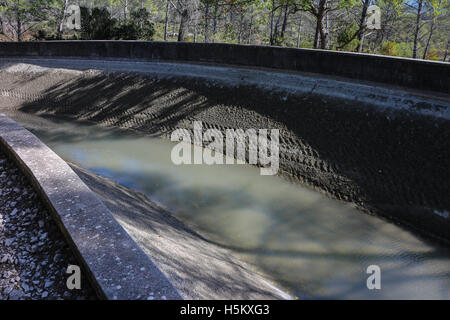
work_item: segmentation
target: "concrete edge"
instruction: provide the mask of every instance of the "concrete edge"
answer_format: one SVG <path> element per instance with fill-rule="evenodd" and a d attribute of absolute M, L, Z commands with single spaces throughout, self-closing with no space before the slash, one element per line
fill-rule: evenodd
<path fill-rule="evenodd" d="M 33 184 L 51 213 L 52 217 L 58 226 L 82 265 L 99 298 L 116 300 L 145 299 L 152 293 L 155 299 L 181 299 L 181 297 L 169 281 L 115 219 L 106 207 L 65 162 L 35 136 L 30 132 L 0 112 L 0 144 Z"/>
<path fill-rule="evenodd" d="M 23 57 L 5 58 L 0 56 L 0 72 L 13 73 L 43 73 L 56 71 L 64 73 L 79 72 L 81 76 L 105 74 L 118 74 L 122 73 L 148 76 L 166 80 L 189 79 L 207 81 L 206 87 L 220 87 L 224 86 L 232 88 L 252 86 L 280 94 L 280 99 L 286 98 L 286 95 L 295 94 L 324 96 L 373 105 L 383 109 L 392 110 L 399 109 L 420 114 L 450 119 L 450 95 L 433 92 L 426 92 L 392 86 L 382 86 L 376 83 L 356 82 L 350 79 L 336 78 L 315 74 L 298 74 L 284 73 L 279 70 L 264 70 L 220 65 L 216 66 L 178 62 L 144 61 L 125 59 L 72 58 L 64 57 Z M 28 98 L 19 92 L 8 90 L 0 90 L 0 96 L 24 98 Z M 25 64 L 16 70 L 7 65 L 15 63 Z M 42 96 L 34 95 L 33 99 L 43 98 Z M 30 70 L 31 65 L 37 68 Z"/>
<path fill-rule="evenodd" d="M 0 42 L 0 56 L 8 57 L 17 56 L 79 57 L 128 58 L 133 59 L 179 61 L 239 65 L 315 73 L 383 83 L 415 89 L 446 93 L 449 91 L 450 63 L 418 60 L 405 58 L 325 50 L 288 48 L 281 47 L 214 43 L 155 42 L 137 41 L 111 41 L 87 40 L 79 41 L 61 41 L 7 42 Z"/>

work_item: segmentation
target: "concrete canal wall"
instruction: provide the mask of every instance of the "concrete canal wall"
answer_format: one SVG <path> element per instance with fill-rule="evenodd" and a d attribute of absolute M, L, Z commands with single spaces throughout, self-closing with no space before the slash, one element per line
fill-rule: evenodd
<path fill-rule="evenodd" d="M 256 47 L 250 46 L 95 41 L 91 42 L 60 42 L 13 44 L 0 44 L 2 59 L 0 86 L 0 104 L 5 108 L 14 108 L 26 112 L 62 115 L 106 125 L 133 129 L 144 133 L 170 137 L 171 132 L 178 128 L 192 129 L 192 121 L 202 121 L 205 129 L 214 128 L 224 133 L 227 128 L 275 128 L 280 130 L 280 174 L 292 180 L 306 184 L 337 199 L 354 203 L 364 211 L 378 214 L 440 240 L 448 241 L 450 233 L 450 170 L 448 164 L 450 157 L 450 131 L 449 64 L 416 60 L 322 51 Z M 173 60 L 188 61 L 192 63 L 178 63 Z"/>

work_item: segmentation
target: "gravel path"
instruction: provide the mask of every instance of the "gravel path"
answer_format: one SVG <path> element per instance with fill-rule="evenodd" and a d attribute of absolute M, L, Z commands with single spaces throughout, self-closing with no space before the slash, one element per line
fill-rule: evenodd
<path fill-rule="evenodd" d="M 0 150 L 0 300 L 35 299 L 95 299 L 95 295 L 87 280 L 82 277 L 81 284 L 81 290 L 68 290 L 66 286 L 67 276 L 66 271 L 69 264 L 79 265 L 63 238 L 62 234 L 51 218 L 48 212 L 28 181 L 14 163 Z"/>

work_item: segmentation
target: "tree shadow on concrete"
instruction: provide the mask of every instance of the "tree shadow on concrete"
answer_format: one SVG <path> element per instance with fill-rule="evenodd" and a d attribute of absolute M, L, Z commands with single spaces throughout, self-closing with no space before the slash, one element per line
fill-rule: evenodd
<path fill-rule="evenodd" d="M 447 120 L 417 115 L 411 112 L 399 111 L 382 112 L 373 106 L 367 106 L 355 101 L 347 101 L 312 95 L 282 95 L 253 87 L 231 88 L 205 85 L 204 81 L 192 79 L 163 80 L 152 77 L 122 73 L 84 77 L 76 77 L 68 81 L 51 85 L 41 92 L 43 98 L 23 104 L 20 110 L 26 112 L 68 116 L 76 120 L 88 120 L 104 125 L 131 128 L 147 134 L 167 136 L 177 127 L 192 127 L 192 120 L 200 120 L 220 129 L 233 128 L 277 128 L 281 130 L 281 148 L 297 151 L 296 155 L 281 155 L 281 167 L 288 176 L 326 192 L 335 198 L 353 202 L 364 208 L 442 238 L 449 237 L 450 222 L 435 214 L 433 210 L 450 210 L 450 181 L 441 177 L 450 175 L 446 159 L 450 158 L 450 126 Z"/>
<path fill-rule="evenodd" d="M 80 78 L 50 86 L 42 92 L 42 98 L 22 104 L 20 110 L 25 112 L 66 116 L 79 121 L 90 120 L 104 125 L 135 129 L 147 134 L 166 135 L 177 127 L 185 127 L 193 120 L 201 120 L 222 128 L 281 128 L 282 142 L 287 149 L 299 148 L 303 155 L 322 161 L 327 166 L 318 165 L 319 161 L 306 163 L 303 170 L 296 168 L 300 162 L 298 158 L 284 159 L 286 166 L 292 166 L 291 175 L 313 186 L 326 190 L 337 198 L 380 206 L 388 205 L 397 206 L 406 210 L 416 207 L 448 208 L 448 182 L 441 179 L 449 170 L 443 165 L 448 158 L 449 128 L 448 123 L 438 119 L 417 118 L 410 113 L 394 113 L 389 115 L 390 119 L 370 107 L 362 108 L 356 104 L 314 96 L 289 96 L 285 102 L 276 94 L 271 95 L 257 88 L 207 88 L 197 81 L 182 81 L 177 83 L 138 76 L 111 75 Z M 346 253 L 336 252 L 332 245 L 333 241 L 325 237 L 329 244 L 322 248 L 328 253 L 304 250 L 274 250 L 267 252 L 259 248 L 245 248 L 213 242 L 217 246 L 240 253 L 262 257 L 266 255 L 319 260 L 329 257 L 337 261 L 353 260 L 359 256 L 359 252 Z M 173 261 L 172 252 L 161 250 L 153 255 L 157 258 L 171 260 L 174 275 L 184 280 L 183 271 L 196 278 L 202 283 L 217 284 L 215 274 L 206 272 L 204 277 L 198 271 L 194 260 L 188 269 L 182 261 Z M 136 216 L 126 221 L 131 232 L 145 222 L 146 216 L 140 221 Z M 334 229 L 332 217 L 326 225 L 322 220 L 323 236 Z M 131 204 L 125 201 L 110 200 L 117 203 L 115 209 L 132 209 Z M 396 256 L 377 255 L 373 258 L 388 261 Z M 389 237 L 380 230 L 375 229 L 374 233 Z M 369 235 L 361 230 L 359 235 L 362 239 Z M 224 281 L 230 278 L 226 271 L 222 275 Z M 430 253 L 430 259 L 441 254 Z M 216 255 L 203 256 L 207 260 Z M 360 230 L 356 227 L 351 231 L 356 233 Z M 147 250 L 156 250 L 152 244 Z M 311 220 L 306 225 L 315 225 Z M 191 256 L 184 259 L 198 259 Z M 207 243 L 212 242 L 201 237 Z"/>

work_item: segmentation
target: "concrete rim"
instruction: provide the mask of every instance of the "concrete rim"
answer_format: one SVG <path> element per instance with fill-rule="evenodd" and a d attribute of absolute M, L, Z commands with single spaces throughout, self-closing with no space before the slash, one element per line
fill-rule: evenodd
<path fill-rule="evenodd" d="M 104 299 L 122 300 L 133 299 L 146 299 L 150 292 L 161 292 L 154 298 L 181 299 L 179 294 L 164 275 L 113 217 L 111 213 L 106 207 L 63 160 L 31 133 L 4 115 L 0 113 L 0 145 L 4 147 L 5 151 L 16 163 L 35 187 L 67 241 L 84 268 L 99 298 Z"/>

